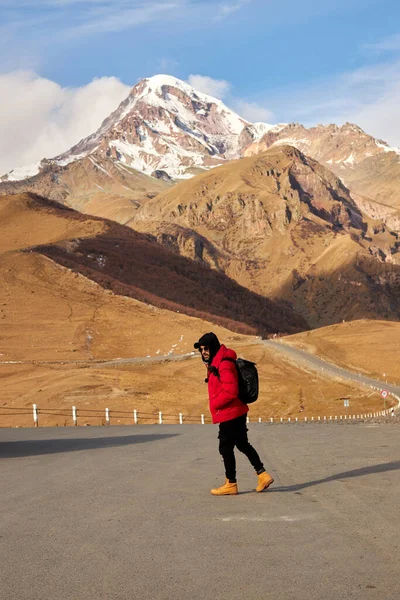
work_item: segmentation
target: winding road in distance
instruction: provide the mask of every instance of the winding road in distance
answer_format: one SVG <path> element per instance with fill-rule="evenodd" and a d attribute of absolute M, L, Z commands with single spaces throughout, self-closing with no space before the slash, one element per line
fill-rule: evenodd
<path fill-rule="evenodd" d="M 328 377 L 336 377 L 381 390 L 385 389 L 399 400 L 399 409 L 400 407 L 400 385 L 383 382 L 343 368 L 328 362 L 312 354 L 300 349 L 291 346 L 281 341 L 266 340 L 258 341 L 268 348 L 278 352 L 295 362 L 299 367 L 303 366 L 321 374 L 323 372 Z M 107 360 L 96 359 L 78 360 L 50 360 L 46 361 L 30 360 L 0 361 L 0 365 L 13 364 L 38 364 L 59 365 L 63 364 L 74 365 L 81 365 L 86 368 L 102 366 L 103 367 L 112 367 L 121 365 L 136 364 L 158 364 L 171 361 L 180 361 L 197 358 L 197 354 L 191 352 L 184 354 L 171 354 L 160 356 L 153 356 L 129 358 L 119 358 Z"/>
<path fill-rule="evenodd" d="M 340 377 L 364 385 L 381 390 L 385 389 L 390 393 L 400 398 L 400 385 L 397 385 L 379 381 L 361 374 L 358 374 L 335 365 L 315 356 L 303 350 L 290 346 L 287 344 L 270 340 L 262 340 L 264 345 L 292 359 L 297 364 L 302 363 L 308 367 L 320 373 L 322 371 L 328 376 Z"/>

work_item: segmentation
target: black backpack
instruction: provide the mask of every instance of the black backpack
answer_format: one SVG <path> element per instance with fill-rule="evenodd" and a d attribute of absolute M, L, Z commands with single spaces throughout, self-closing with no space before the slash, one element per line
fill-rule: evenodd
<path fill-rule="evenodd" d="M 258 398 L 259 388 L 258 372 L 257 371 L 256 364 L 250 361 L 240 358 L 236 360 L 232 358 L 223 358 L 222 361 L 229 361 L 235 363 L 238 375 L 239 391 L 239 398 L 243 403 L 248 404 L 255 402 Z"/>

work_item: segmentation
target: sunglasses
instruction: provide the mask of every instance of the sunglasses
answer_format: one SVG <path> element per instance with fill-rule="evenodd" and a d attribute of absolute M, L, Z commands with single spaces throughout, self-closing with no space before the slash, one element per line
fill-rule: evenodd
<path fill-rule="evenodd" d="M 209 347 L 207 346 L 202 346 L 204 347 L 200 347 L 199 350 L 200 353 L 207 352 L 209 351 Z"/>

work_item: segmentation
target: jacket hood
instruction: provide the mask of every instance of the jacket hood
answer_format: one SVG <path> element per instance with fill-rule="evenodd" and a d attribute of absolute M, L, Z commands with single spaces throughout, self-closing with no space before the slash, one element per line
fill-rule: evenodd
<path fill-rule="evenodd" d="M 217 368 L 218 368 L 223 358 L 229 358 L 235 360 L 237 359 L 237 355 L 235 351 L 226 347 L 226 346 L 222 344 L 219 350 L 213 359 L 211 364 Z"/>
<path fill-rule="evenodd" d="M 202 346 L 207 346 L 210 351 L 210 359 L 207 361 L 205 361 L 203 357 L 203 361 L 210 365 L 212 361 L 221 347 L 221 345 L 217 337 L 213 332 L 205 333 L 194 345 L 194 349 L 198 349 Z"/>

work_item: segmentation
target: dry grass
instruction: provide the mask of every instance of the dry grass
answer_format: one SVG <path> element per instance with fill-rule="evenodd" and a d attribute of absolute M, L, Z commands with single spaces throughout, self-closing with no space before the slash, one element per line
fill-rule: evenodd
<path fill-rule="evenodd" d="M 400 255 L 398 251 L 399 237 L 382 225 L 381 221 L 368 218 L 359 211 L 349 193 L 332 173 L 293 148 L 274 147 L 262 154 L 226 164 L 178 184 L 149 201 L 137 211 L 131 226 L 148 232 L 183 255 L 206 262 L 213 268 L 220 268 L 230 277 L 249 289 L 279 302 L 285 299 L 306 319 L 311 328 L 361 318 L 398 319 L 400 312 Z"/>
<path fill-rule="evenodd" d="M 351 411 L 362 413 L 383 408 L 380 397 L 343 382 L 328 380 L 297 368 L 249 337 L 238 335 L 205 320 L 158 308 L 131 298 L 116 295 L 78 273 L 72 271 L 35 252 L 20 252 L 24 245 L 63 241 L 66 253 L 75 249 L 77 236 L 87 238 L 102 232 L 100 221 L 65 211 L 55 213 L 51 205 L 42 207 L 40 213 L 30 210 L 29 201 L 2 198 L 4 219 L 0 224 L 2 243 L 0 251 L 0 346 L 0 426 L 32 426 L 32 403 L 39 405 L 41 425 L 71 425 L 71 407 L 77 405 L 79 424 L 102 424 L 106 406 L 111 410 L 112 424 L 132 422 L 134 409 L 138 410 L 142 423 L 146 413 L 149 422 L 156 422 L 158 410 L 176 420 L 179 412 L 190 415 L 208 414 L 204 368 L 199 360 L 107 367 L 91 363 L 93 359 L 157 356 L 188 353 L 202 332 L 213 330 L 229 346 L 258 363 L 261 382 L 260 400 L 251 408 L 251 418 L 322 416 L 342 413 L 342 397 L 351 397 Z M 375 373 L 375 355 L 381 362 L 377 371 L 391 360 L 387 373 L 395 374 L 399 324 L 365 322 L 364 329 L 350 323 L 285 339 L 292 343 L 306 343 L 312 348 L 327 348 L 335 362 L 341 361 L 345 347 L 347 366 L 363 364 L 364 372 Z M 32 364 L 3 364 L 13 360 L 30 361 Z M 99 411 L 98 416 L 88 417 L 83 411 Z M 58 361 L 58 365 L 36 364 L 32 362 Z M 73 360 L 86 361 L 86 364 L 72 364 Z M 127 411 L 118 417 L 114 411 Z M 369 351 L 375 346 L 375 354 Z"/>
<path fill-rule="evenodd" d="M 0 248 L 0 268 L 4 274 L 5 288 L 0 293 L 11 294 L 16 311 L 25 314 L 27 292 L 33 301 L 31 294 L 59 295 L 65 301 L 83 288 L 89 289 L 94 282 L 100 285 L 106 295 L 108 289 L 116 294 L 176 312 L 219 323 L 222 326 L 247 334 L 261 332 L 296 332 L 307 328 L 305 321 L 296 315 L 290 307 L 282 302 L 275 303 L 240 286 L 221 273 L 173 253 L 143 235 L 110 221 L 88 217 L 36 196 L 23 195 L 12 197 L 0 197 L 0 236 L 5 233 Z M 58 265 L 65 267 L 72 277 L 65 277 Z M 94 306 L 86 293 L 90 310 Z M 24 282 L 28 289 L 23 291 Z M 13 286 L 19 289 L 13 293 Z"/>
<path fill-rule="evenodd" d="M 296 335 L 285 337 L 285 342 L 310 352 L 347 369 L 366 374 L 382 381 L 386 380 L 398 384 L 400 380 L 399 362 L 400 348 L 400 323 L 396 322 L 377 320 L 359 320 L 322 328 Z"/>
<path fill-rule="evenodd" d="M 0 410 L 2 426 L 32 426 L 32 403 L 36 402 L 40 411 L 40 426 L 59 425 L 72 425 L 72 406 L 78 407 L 78 424 L 100 425 L 105 423 L 105 407 L 111 410 L 111 424 L 122 424 L 133 423 L 133 410 L 137 409 L 140 423 L 156 423 L 158 418 L 158 411 L 162 411 L 168 423 L 178 422 L 179 411 L 183 413 L 186 422 L 200 422 L 200 415 L 205 414 L 209 421 L 207 390 L 204 365 L 198 358 L 180 362 L 167 362 L 155 365 L 146 364 L 108 367 L 94 366 L 79 367 L 68 365 L 48 366 L 26 365 L 0 366 L 3 404 L 9 408 Z M 245 345 L 238 340 L 231 340 L 227 343 L 236 349 L 239 355 L 256 360 L 259 368 L 261 390 L 259 400 L 250 409 L 250 420 L 285 417 L 298 418 L 346 414 L 343 408 L 343 397 L 350 397 L 350 412 L 356 414 L 384 409 L 380 395 L 341 381 L 329 380 L 296 367 L 260 344 Z M 21 415 L 12 407 L 23 408 L 27 414 Z M 97 410 L 95 416 L 90 416 L 87 410 Z M 11 417 L 3 416 L 10 411 Z"/>

